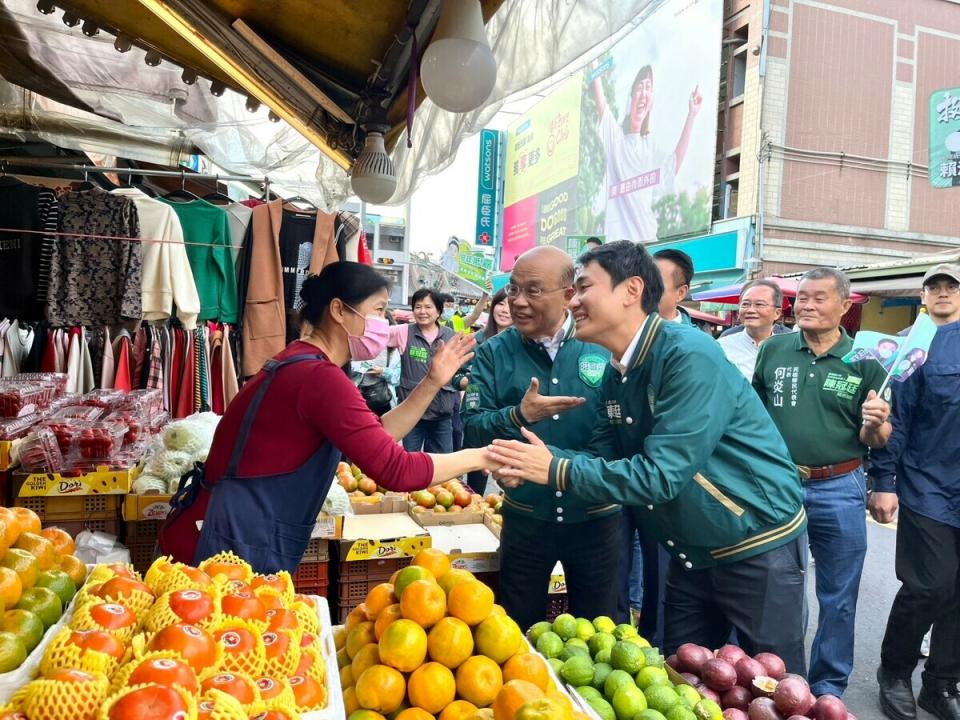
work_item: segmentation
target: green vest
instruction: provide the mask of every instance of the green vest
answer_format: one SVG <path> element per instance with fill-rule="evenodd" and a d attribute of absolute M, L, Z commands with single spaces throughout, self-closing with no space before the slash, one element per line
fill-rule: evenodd
<path fill-rule="evenodd" d="M 526 425 L 545 442 L 575 449 L 583 449 L 591 435 L 601 403 L 601 381 L 609 366 L 609 353 L 601 347 L 576 340 L 572 321 L 554 361 L 540 343 L 527 339 L 514 328 L 510 328 L 487 340 L 477 348 L 462 410 L 465 447 L 484 447 L 497 438 L 523 440 L 519 428 Z M 529 483 L 505 491 L 504 514 L 526 517 L 562 524 L 576 523 L 617 512 L 620 506 L 608 501 L 586 502 L 569 493 Z M 519 405 L 533 377 L 539 378 L 541 394 L 584 397 L 587 401 L 583 406 L 529 425 L 519 412 Z"/>

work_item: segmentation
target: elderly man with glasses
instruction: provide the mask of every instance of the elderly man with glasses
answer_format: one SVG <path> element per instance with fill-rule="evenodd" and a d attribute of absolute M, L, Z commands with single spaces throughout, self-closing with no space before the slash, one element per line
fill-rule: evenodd
<path fill-rule="evenodd" d="M 609 363 L 609 352 L 599 346 L 579 341 L 567 305 L 573 294 L 574 265 L 572 259 L 556 247 L 542 245 L 519 256 L 505 289 L 514 325 L 478 346 L 462 411 L 465 447 L 484 447 L 497 438 L 521 438 L 521 428 L 531 428 L 548 442 L 574 451 L 585 448 L 602 410 L 601 381 Z M 587 618 L 616 614 L 619 584 L 614 581 L 618 572 L 620 545 L 620 506 L 609 502 L 591 503 L 555 489 L 529 484 L 505 491 L 500 566 L 500 602 L 523 629 L 544 618 L 550 574 L 558 560 L 563 564 L 570 607 L 574 615 Z"/>
<path fill-rule="evenodd" d="M 752 380 L 755 365 L 761 344 L 774 335 L 790 331 L 777 322 L 782 316 L 783 295 L 781 288 L 772 280 L 761 279 L 748 282 L 741 291 L 739 311 L 741 325 L 740 332 L 726 332 L 718 341 L 728 359 L 738 368 L 748 381 Z"/>

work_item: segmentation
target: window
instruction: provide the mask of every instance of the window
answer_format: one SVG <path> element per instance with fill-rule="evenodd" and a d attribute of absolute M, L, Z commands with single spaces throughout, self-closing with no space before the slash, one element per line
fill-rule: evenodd
<path fill-rule="evenodd" d="M 721 217 L 725 218 L 730 218 L 738 216 L 738 191 L 739 179 L 729 180 L 724 184 L 723 212 Z"/>
<path fill-rule="evenodd" d="M 742 98 L 744 94 L 746 78 L 747 58 L 746 46 L 744 46 L 734 54 L 732 61 L 732 84 L 730 96 L 732 102 Z"/>

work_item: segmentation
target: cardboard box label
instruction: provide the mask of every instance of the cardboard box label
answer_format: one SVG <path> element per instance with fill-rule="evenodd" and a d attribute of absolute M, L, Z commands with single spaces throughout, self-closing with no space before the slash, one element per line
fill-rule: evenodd
<path fill-rule="evenodd" d="M 431 539 L 427 536 L 417 536 L 419 537 L 400 538 L 392 540 L 373 540 L 359 539 L 354 541 L 347 554 L 346 561 L 393 558 L 402 557 L 414 557 L 420 550 L 431 546 Z"/>
<path fill-rule="evenodd" d="M 17 496 L 24 497 L 86 495 L 106 494 L 113 495 L 123 495 L 129 492 L 134 475 L 131 469 L 112 470 L 106 468 L 74 477 L 62 475 L 58 473 L 42 474 L 31 474 L 20 477 L 21 483 Z"/>
<path fill-rule="evenodd" d="M 9 469 L 13 466 L 12 457 L 12 451 L 14 440 L 4 440 L 0 442 L 0 471 L 4 471 Z"/>

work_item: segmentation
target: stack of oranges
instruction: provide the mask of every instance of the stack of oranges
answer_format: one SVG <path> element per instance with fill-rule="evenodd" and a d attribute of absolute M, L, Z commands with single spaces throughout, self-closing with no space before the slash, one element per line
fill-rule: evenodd
<path fill-rule="evenodd" d="M 519 627 L 496 602 L 492 590 L 466 570 L 453 568 L 447 555 L 435 548 L 420 550 L 410 566 L 396 572 L 389 581 L 372 587 L 364 601 L 350 612 L 342 629 L 335 635 L 345 708 L 350 720 L 450 720 L 580 720 L 567 695 L 555 688 L 545 661 L 528 648 Z"/>
<path fill-rule="evenodd" d="M 290 574 L 256 575 L 246 562 L 226 552 L 193 568 L 162 558 L 154 562 L 143 578 L 128 565 L 101 565 L 94 568 L 77 598 L 71 622 L 51 639 L 40 665 L 41 676 L 17 692 L 7 708 L 0 708 L 0 720 L 21 714 L 28 720 L 294 720 L 303 712 L 327 707 L 327 681 L 319 634 L 319 617 L 313 599 L 295 594 Z"/>

